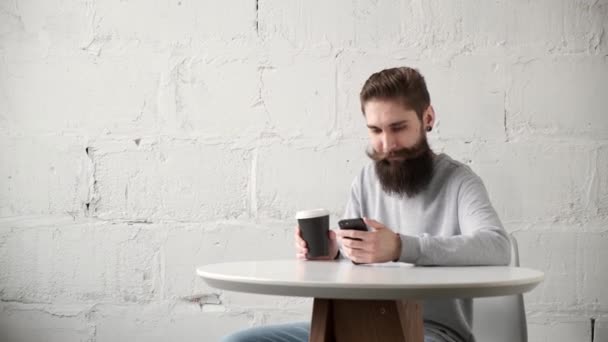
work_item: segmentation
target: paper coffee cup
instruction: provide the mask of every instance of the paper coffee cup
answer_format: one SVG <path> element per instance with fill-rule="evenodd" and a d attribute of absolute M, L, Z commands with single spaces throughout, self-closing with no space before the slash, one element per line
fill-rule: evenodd
<path fill-rule="evenodd" d="M 315 209 L 311 210 L 304 210 L 296 212 L 296 218 L 301 232 L 302 238 L 306 241 L 308 249 L 307 257 L 320 257 L 329 255 L 329 241 L 328 237 L 329 227 L 329 211 L 325 209 Z"/>

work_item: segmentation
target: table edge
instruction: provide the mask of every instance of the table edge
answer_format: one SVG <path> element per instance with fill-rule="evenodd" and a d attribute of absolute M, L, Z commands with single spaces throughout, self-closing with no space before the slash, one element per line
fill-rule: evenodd
<path fill-rule="evenodd" d="M 217 288 L 231 291 L 269 295 L 305 297 L 354 299 L 420 299 L 443 298 L 466 298 L 504 296 L 522 294 L 530 291 L 543 281 L 545 276 L 542 271 L 526 268 L 510 266 L 498 266 L 529 270 L 538 274 L 534 277 L 513 281 L 496 282 L 492 284 L 466 283 L 461 283 L 456 286 L 447 284 L 426 285 L 422 288 L 417 285 L 409 285 L 401 286 L 378 284 L 369 284 L 362 288 L 357 284 L 326 282 L 308 282 L 304 283 L 290 282 L 262 279 L 256 279 L 244 277 L 220 275 L 204 271 L 201 266 L 196 268 L 196 273 L 200 276 L 210 285 Z"/>

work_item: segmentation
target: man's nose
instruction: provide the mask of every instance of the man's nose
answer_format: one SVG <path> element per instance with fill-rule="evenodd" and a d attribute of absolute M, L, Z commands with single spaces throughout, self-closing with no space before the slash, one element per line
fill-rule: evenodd
<path fill-rule="evenodd" d="M 384 154 L 385 153 L 389 153 L 395 149 L 396 141 L 392 135 L 390 134 L 386 134 L 386 132 L 383 136 L 382 142 L 383 146 L 382 145 Z"/>

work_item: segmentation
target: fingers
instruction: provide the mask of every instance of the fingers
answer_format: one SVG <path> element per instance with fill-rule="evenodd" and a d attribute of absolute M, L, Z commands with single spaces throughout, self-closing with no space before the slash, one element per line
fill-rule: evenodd
<path fill-rule="evenodd" d="M 373 254 L 366 251 L 360 249 L 356 249 L 344 248 L 347 255 L 352 261 L 359 263 L 369 263 L 373 262 Z"/>
<path fill-rule="evenodd" d="M 347 257 L 357 263 L 369 263 L 373 262 L 377 250 L 376 246 L 377 246 L 378 232 L 365 232 L 353 230 L 342 230 L 335 233 L 342 243 L 342 247 Z M 360 239 L 360 241 L 354 240 L 352 239 Z M 370 225 L 370 227 L 374 227 Z"/>
<path fill-rule="evenodd" d="M 295 246 L 296 252 L 296 257 L 299 259 L 306 259 L 307 257 L 308 249 L 306 246 L 305 242 L 302 244 L 296 242 Z"/>
<path fill-rule="evenodd" d="M 296 250 L 296 258 L 302 260 L 306 260 L 307 258 L 306 256 L 308 252 L 306 241 L 302 239 L 300 231 L 299 226 L 295 226 L 294 237 L 294 246 Z"/>
<path fill-rule="evenodd" d="M 295 240 L 295 247 L 298 249 L 307 248 L 306 240 L 305 242 L 303 239 L 298 239 L 300 240 Z"/>
<path fill-rule="evenodd" d="M 296 256 L 303 255 L 305 258 L 307 254 L 308 253 L 308 249 L 304 247 L 305 248 L 297 247 L 296 248 Z"/>
<path fill-rule="evenodd" d="M 299 226 L 296 226 L 294 232 L 294 236 L 296 240 L 301 239 L 302 239 L 301 234 L 301 232 Z"/>
<path fill-rule="evenodd" d="M 375 230 L 377 230 L 386 228 L 383 224 L 375 220 L 364 217 L 363 219 L 367 226 L 368 226 L 374 229 Z"/>
<path fill-rule="evenodd" d="M 376 243 L 376 233 L 372 232 L 364 232 L 352 230 L 344 230 L 336 232 L 336 233 L 347 255 L 356 254 L 355 251 L 369 253 L 373 253 L 375 249 Z M 359 239 L 361 240 L 354 240 Z"/>
<path fill-rule="evenodd" d="M 351 249 L 360 249 L 369 251 L 368 243 L 361 241 L 354 240 L 350 239 L 343 239 L 342 242 L 342 246 Z"/>
<path fill-rule="evenodd" d="M 299 226 L 296 226 L 296 228 L 294 234 L 294 240 L 296 244 L 296 246 L 301 245 L 304 247 L 306 247 L 306 241 L 302 238 Z"/>
<path fill-rule="evenodd" d="M 341 230 L 335 232 L 336 235 L 341 238 L 348 237 L 353 239 L 357 239 L 366 240 L 370 237 L 370 232 L 359 231 L 355 230 Z"/>
<path fill-rule="evenodd" d="M 296 253 L 296 258 L 300 260 L 305 260 L 307 259 L 306 254 L 307 253 Z"/>
<path fill-rule="evenodd" d="M 306 255 L 308 252 L 308 250 L 305 244 L 306 243 L 302 244 L 297 243 L 295 244 L 296 254 L 302 254 Z"/>

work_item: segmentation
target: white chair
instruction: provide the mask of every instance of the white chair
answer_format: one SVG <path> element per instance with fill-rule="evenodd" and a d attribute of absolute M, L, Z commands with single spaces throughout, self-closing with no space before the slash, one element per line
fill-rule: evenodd
<path fill-rule="evenodd" d="M 473 304 L 473 331 L 477 342 L 527 342 L 527 326 L 523 296 L 522 294 L 509 296 L 481 298 L 474 299 Z M 512 234 L 510 236 L 512 248 L 511 261 L 510 265 L 520 267 L 517 242 Z"/>

